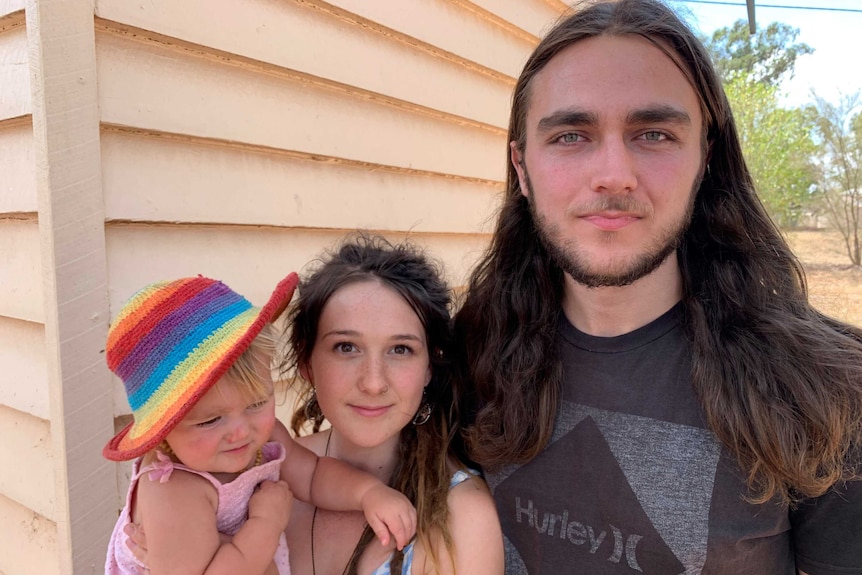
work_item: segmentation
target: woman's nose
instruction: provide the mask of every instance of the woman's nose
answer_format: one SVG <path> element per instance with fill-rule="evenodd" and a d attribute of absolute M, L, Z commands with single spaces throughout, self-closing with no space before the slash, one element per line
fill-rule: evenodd
<path fill-rule="evenodd" d="M 389 387 L 385 364 L 382 360 L 374 358 L 369 358 L 363 362 L 363 367 L 358 382 L 360 389 L 366 393 L 375 395 L 385 393 Z"/>

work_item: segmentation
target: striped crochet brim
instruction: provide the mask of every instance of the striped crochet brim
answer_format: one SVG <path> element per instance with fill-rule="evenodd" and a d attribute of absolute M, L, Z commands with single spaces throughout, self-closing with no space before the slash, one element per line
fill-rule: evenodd
<path fill-rule="evenodd" d="M 248 300 L 219 281 L 199 276 L 151 284 L 138 291 L 123 307 L 110 327 L 106 350 L 107 366 L 123 381 L 134 421 L 112 438 L 102 451 L 108 460 L 121 461 L 135 458 L 156 447 L 244 352 L 266 324 L 278 317 L 288 305 L 298 282 L 298 274 L 292 273 L 280 282 L 263 308 L 254 307 Z"/>

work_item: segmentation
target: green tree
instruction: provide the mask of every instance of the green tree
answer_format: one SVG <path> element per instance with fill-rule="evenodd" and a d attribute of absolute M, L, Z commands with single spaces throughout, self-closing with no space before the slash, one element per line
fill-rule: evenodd
<path fill-rule="evenodd" d="M 726 81 L 731 81 L 741 76 L 755 82 L 760 82 L 773 86 L 778 86 L 782 80 L 792 78 L 796 61 L 799 56 L 813 53 L 814 49 L 804 43 L 795 43 L 800 31 L 786 24 L 774 22 L 764 28 L 760 28 L 754 35 L 750 34 L 745 20 L 737 20 L 732 27 L 727 27 L 716 30 L 706 43 L 721 77 Z"/>
<path fill-rule="evenodd" d="M 812 136 L 815 125 L 813 116 L 810 111 L 802 108 L 784 108 L 779 105 L 779 91 L 776 87 L 752 81 L 741 76 L 724 85 L 732 105 L 745 157 L 762 200 L 778 225 L 784 227 L 796 226 L 815 201 L 811 191 L 815 188 L 817 174 L 811 161 L 817 153 L 818 148 Z"/>
<path fill-rule="evenodd" d="M 772 23 L 750 36 L 745 20 L 739 20 L 732 27 L 719 29 L 704 41 L 723 80 L 738 126 L 745 156 L 761 197 L 769 212 L 780 226 L 796 226 L 802 215 L 811 211 L 816 202 L 812 192 L 815 187 L 817 173 L 813 163 L 818 148 L 813 137 L 814 121 L 810 110 L 781 106 L 781 82 L 792 77 L 796 58 L 814 51 L 808 44 L 795 42 L 799 31 L 783 23 Z"/>
<path fill-rule="evenodd" d="M 820 159 L 822 174 L 821 196 L 826 207 L 826 212 L 831 224 L 839 230 L 844 240 L 848 257 L 854 266 L 862 266 L 862 240 L 860 236 L 862 224 L 862 101 L 858 92 L 852 95 L 841 97 L 837 105 L 815 96 L 815 105 L 817 112 L 817 132 L 823 143 L 823 152 Z"/>
<path fill-rule="evenodd" d="M 817 175 L 812 162 L 817 153 L 818 148 L 812 136 L 814 128 L 814 116 L 805 108 L 782 108 L 779 104 L 779 92 L 776 87 L 754 82 L 740 76 L 725 85 L 742 142 L 742 149 L 761 198 L 778 226 L 791 227 L 797 225 L 804 214 L 810 209 L 814 199 L 812 195 Z"/>

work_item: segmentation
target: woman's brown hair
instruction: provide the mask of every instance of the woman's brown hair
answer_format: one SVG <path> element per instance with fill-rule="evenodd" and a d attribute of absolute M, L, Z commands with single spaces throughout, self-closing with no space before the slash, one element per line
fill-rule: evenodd
<path fill-rule="evenodd" d="M 383 238 L 361 234 L 344 240 L 339 248 L 322 257 L 318 266 L 299 286 L 299 295 L 289 314 L 290 337 L 282 372 L 296 374 L 298 367 L 309 364 L 323 308 L 335 292 L 347 285 L 359 282 L 377 281 L 401 295 L 414 311 L 424 327 L 433 376 L 425 391 L 425 398 L 433 407 L 429 421 L 421 425 L 408 424 L 401 432 L 399 462 L 390 481 L 390 486 L 402 492 L 417 508 L 417 535 L 434 563 L 439 562 L 430 535 L 438 533 L 454 561 L 454 546 L 448 526 L 448 496 L 451 478 L 449 445 L 453 435 L 451 422 L 458 421 L 455 398 L 446 372 L 450 348 L 450 292 L 439 271 L 417 248 L 407 243 L 392 244 Z M 301 434 L 310 421 L 314 432 L 318 431 L 322 420 L 311 418 L 303 405 L 295 413 L 291 423 L 294 433 Z M 373 532 L 366 527 L 347 572 L 354 573 L 362 550 L 373 538 Z M 297 377 L 301 396 L 307 401 L 311 399 L 312 388 L 309 382 Z M 401 555 L 397 553 L 391 565 L 392 573 L 400 572 Z"/>

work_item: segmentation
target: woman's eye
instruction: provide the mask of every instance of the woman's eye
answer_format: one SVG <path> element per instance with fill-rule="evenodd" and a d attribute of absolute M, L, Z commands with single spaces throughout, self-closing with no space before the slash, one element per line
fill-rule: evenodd
<path fill-rule="evenodd" d="M 212 419 L 197 423 L 196 426 L 199 427 L 205 428 L 206 427 L 211 427 L 218 423 L 220 421 L 221 417 L 214 417 Z"/>
<path fill-rule="evenodd" d="M 334 347 L 337 352 L 344 353 L 350 353 L 356 350 L 353 344 L 346 342 L 339 342 Z"/>
<path fill-rule="evenodd" d="M 394 354 L 399 355 L 406 355 L 412 353 L 412 348 L 406 345 L 401 344 L 394 346 L 393 350 L 392 350 Z"/>

